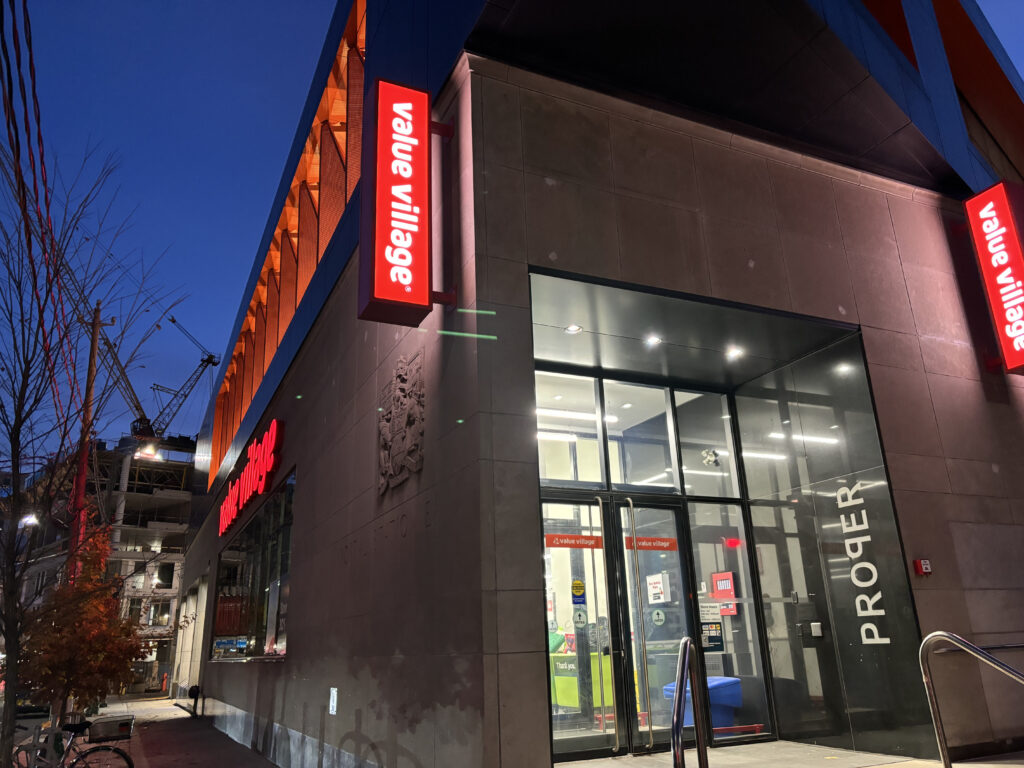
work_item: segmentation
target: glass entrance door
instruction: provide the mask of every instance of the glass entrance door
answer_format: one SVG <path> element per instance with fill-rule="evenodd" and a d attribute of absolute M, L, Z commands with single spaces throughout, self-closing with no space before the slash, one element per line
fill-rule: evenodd
<path fill-rule="evenodd" d="M 612 642 L 613 627 L 609 596 L 616 594 L 607 559 L 603 505 L 597 497 L 587 501 L 543 504 L 546 619 L 552 730 L 555 756 L 598 751 L 619 751 L 625 742 L 621 731 L 622 715 L 618 665 L 613 663 L 619 644 Z"/>
<path fill-rule="evenodd" d="M 633 751 L 646 751 L 670 744 L 671 710 L 680 642 L 685 635 L 693 636 L 689 605 L 689 588 L 682 562 L 678 521 L 681 513 L 677 509 L 635 505 L 628 497 L 617 508 L 624 567 L 622 573 L 626 598 L 623 608 L 628 618 L 624 628 L 632 695 L 629 720 L 630 741 Z M 692 708 L 687 704 L 685 724 L 692 728 Z"/>
<path fill-rule="evenodd" d="M 687 549 L 681 545 L 681 505 L 637 506 L 631 500 L 602 496 L 576 501 L 553 501 L 543 504 L 545 547 L 545 579 L 552 730 L 556 758 L 601 753 L 640 753 L 666 747 L 670 740 L 671 710 L 678 649 L 682 637 L 691 631 L 689 580 L 681 556 Z M 687 711 L 687 723 L 692 725 L 692 715 Z"/>

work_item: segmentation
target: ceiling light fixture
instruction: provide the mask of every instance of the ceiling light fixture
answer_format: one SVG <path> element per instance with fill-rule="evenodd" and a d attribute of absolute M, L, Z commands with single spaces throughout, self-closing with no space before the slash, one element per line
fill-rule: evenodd
<path fill-rule="evenodd" d="M 632 407 L 632 403 L 625 403 L 621 406 L 622 408 L 623 409 L 629 409 Z"/>
<path fill-rule="evenodd" d="M 650 334 L 645 337 L 644 341 L 645 345 L 651 348 L 655 347 L 661 344 L 663 340 L 662 338 L 654 334 Z"/>
<path fill-rule="evenodd" d="M 834 370 L 839 375 L 845 375 L 853 371 L 853 366 L 848 363 L 843 362 L 837 365 Z"/>
<path fill-rule="evenodd" d="M 582 326 L 575 324 L 571 324 L 565 327 L 564 332 L 569 335 L 576 335 L 582 332 L 583 330 Z"/>
<path fill-rule="evenodd" d="M 725 352 L 726 361 L 733 361 L 744 356 L 745 352 L 743 348 L 734 345 L 730 345 Z"/>
<path fill-rule="evenodd" d="M 639 481 L 638 482 L 639 485 L 652 484 L 654 481 L 667 476 L 669 472 L 661 472 L 657 474 Z M 665 483 L 659 483 L 659 485 L 663 485 Z"/>

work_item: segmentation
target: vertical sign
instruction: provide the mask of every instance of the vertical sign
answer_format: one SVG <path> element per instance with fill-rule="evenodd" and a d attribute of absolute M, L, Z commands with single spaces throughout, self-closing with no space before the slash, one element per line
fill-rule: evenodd
<path fill-rule="evenodd" d="M 362 166 L 373 169 L 363 177 L 363 217 L 360 247 L 360 318 L 416 327 L 431 310 L 430 105 L 428 93 L 378 79 L 372 98 L 368 117 L 371 130 L 363 134 L 373 136 L 373 161 Z"/>
<path fill-rule="evenodd" d="M 1001 182 L 967 201 L 965 207 L 990 311 L 994 324 L 1004 364 L 1009 372 L 1020 372 L 1024 365 L 1024 258 L 1015 214 L 1024 210 L 1021 206 L 1022 190 Z"/>

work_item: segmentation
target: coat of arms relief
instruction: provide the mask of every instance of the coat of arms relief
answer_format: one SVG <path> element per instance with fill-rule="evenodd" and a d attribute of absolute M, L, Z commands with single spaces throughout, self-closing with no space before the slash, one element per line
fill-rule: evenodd
<path fill-rule="evenodd" d="M 424 387 L 422 371 L 422 350 L 408 358 L 404 356 L 399 358 L 391 380 L 381 390 L 378 402 L 378 446 L 379 450 L 378 491 L 380 495 L 404 482 L 413 473 L 421 470 L 423 462 L 424 406 Z"/>

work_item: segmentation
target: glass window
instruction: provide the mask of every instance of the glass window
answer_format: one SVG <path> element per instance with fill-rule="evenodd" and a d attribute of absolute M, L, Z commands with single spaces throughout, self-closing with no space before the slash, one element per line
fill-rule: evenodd
<path fill-rule="evenodd" d="M 545 503 L 543 509 L 545 591 L 553 746 L 556 755 L 612 746 L 616 739 L 614 677 L 610 641 L 609 608 L 601 509 L 593 505 Z"/>
<path fill-rule="evenodd" d="M 771 730 L 755 616 L 758 609 L 753 592 L 747 548 L 748 541 L 739 506 L 734 504 L 689 503 L 694 570 L 696 577 L 701 639 L 704 653 L 714 739 L 718 741 L 752 733 L 765 733 Z"/>
<path fill-rule="evenodd" d="M 147 617 L 145 624 L 152 626 L 168 626 L 170 622 L 171 604 L 171 600 L 152 600 L 150 603 Z"/>
<path fill-rule="evenodd" d="M 605 418 L 608 434 L 610 471 L 613 488 L 647 486 L 655 490 L 678 490 L 678 478 L 671 440 L 671 424 L 668 412 L 668 390 L 660 387 L 605 381 L 604 386 L 606 414 Z"/>
<path fill-rule="evenodd" d="M 289 585 L 290 557 L 290 536 L 294 479 L 293 474 L 262 506 L 222 553 L 219 560 L 216 594 L 213 658 L 218 659 L 283 655 L 286 651 L 286 622 Z"/>
<path fill-rule="evenodd" d="M 739 491 L 731 427 L 731 419 L 726 396 L 715 393 L 677 391 L 674 396 L 679 435 L 679 445 L 686 494 L 700 496 L 739 497 Z"/>
<path fill-rule="evenodd" d="M 173 562 L 168 563 L 159 563 L 157 570 L 156 577 L 154 580 L 154 587 L 162 589 L 170 589 L 174 587 L 174 573 L 175 567 Z"/>
<path fill-rule="evenodd" d="M 604 487 L 603 459 L 601 452 L 601 422 L 596 393 L 596 381 L 592 378 L 543 372 L 536 372 L 536 380 L 538 454 L 541 483 L 547 485 L 569 485 L 587 487 Z"/>

